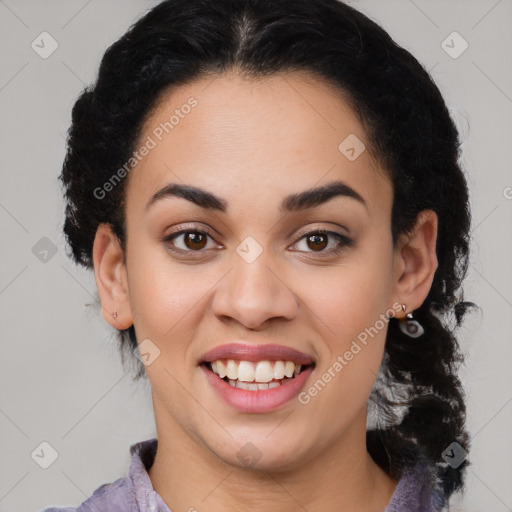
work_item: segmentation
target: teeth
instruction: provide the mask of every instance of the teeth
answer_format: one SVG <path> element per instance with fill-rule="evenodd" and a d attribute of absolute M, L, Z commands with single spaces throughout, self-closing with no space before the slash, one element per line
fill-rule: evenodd
<path fill-rule="evenodd" d="M 249 382 L 253 382 L 255 377 L 255 368 L 252 362 L 245 361 L 240 361 L 238 368 L 238 375 L 237 377 L 239 381 Z M 222 378 L 220 374 L 218 375 Z"/>
<path fill-rule="evenodd" d="M 231 379 L 236 380 L 238 376 L 238 366 L 234 360 L 228 360 L 227 363 L 227 375 L 229 379 Z M 213 363 L 212 366 L 213 368 Z"/>
<path fill-rule="evenodd" d="M 271 388 L 275 387 L 280 383 L 273 383 L 272 380 L 281 380 L 287 378 L 292 378 L 300 373 L 302 366 L 291 361 L 271 361 L 265 360 L 255 363 L 248 361 L 238 361 L 230 359 L 228 360 L 216 360 L 211 363 L 212 370 L 221 378 L 228 377 L 229 381 L 236 383 L 236 387 L 240 387 L 239 383 L 255 383 L 253 387 L 248 389 L 266 389 L 268 387 L 258 388 L 258 385 L 265 385 Z"/>
<path fill-rule="evenodd" d="M 273 380 L 273 369 L 271 363 L 268 361 L 260 361 L 256 364 L 255 373 L 255 380 L 262 383 L 267 383 Z"/>
<path fill-rule="evenodd" d="M 293 376 L 295 368 L 295 363 L 288 361 L 285 364 L 285 373 L 286 377 L 290 378 Z"/>
<path fill-rule="evenodd" d="M 275 365 L 274 366 L 274 379 L 280 380 L 280 379 L 284 378 L 285 374 L 285 363 L 282 361 L 276 361 Z"/>
<path fill-rule="evenodd" d="M 239 389 L 255 391 L 262 390 L 272 389 L 280 386 L 282 384 L 279 382 L 275 382 L 275 381 L 267 383 L 249 383 L 237 380 L 231 380 L 230 378 L 229 383 L 232 387 L 240 388 Z M 283 383 L 288 381 L 292 379 L 284 379 Z"/>
<path fill-rule="evenodd" d="M 226 367 L 225 363 L 221 360 L 217 360 L 219 361 L 216 361 L 217 374 L 222 378 L 224 378 L 226 375 Z"/>

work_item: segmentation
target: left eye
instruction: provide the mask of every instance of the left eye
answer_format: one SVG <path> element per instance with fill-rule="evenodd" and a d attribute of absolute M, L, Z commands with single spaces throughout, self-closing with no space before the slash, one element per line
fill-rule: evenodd
<path fill-rule="evenodd" d="M 347 246 L 350 245 L 350 240 L 345 236 L 335 232 L 320 230 L 315 230 L 303 235 L 296 244 L 303 243 L 308 247 L 314 249 L 309 251 L 306 248 L 305 252 L 339 252 L 343 246 Z M 331 247 L 332 250 L 325 251 L 324 249 L 329 246 L 329 238 L 333 239 L 338 243 L 334 243 L 334 248 Z"/>

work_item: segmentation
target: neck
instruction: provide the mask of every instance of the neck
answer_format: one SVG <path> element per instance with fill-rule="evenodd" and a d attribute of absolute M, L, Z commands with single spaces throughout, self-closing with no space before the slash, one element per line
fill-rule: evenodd
<path fill-rule="evenodd" d="M 263 509 L 267 512 L 293 512 L 304 509 L 310 512 L 332 510 L 332 505 L 336 502 L 336 511 L 343 512 L 357 510 L 361 512 L 381 511 L 386 507 L 396 487 L 396 482 L 374 463 L 366 448 L 366 412 L 363 413 L 349 433 L 331 443 L 325 450 L 316 453 L 307 460 L 297 462 L 293 469 L 281 471 L 267 471 L 239 468 L 226 463 L 189 436 L 175 424 L 165 426 L 158 434 L 158 448 L 154 463 L 148 473 L 154 488 L 171 510 L 206 510 L 210 512 L 243 511 Z"/>

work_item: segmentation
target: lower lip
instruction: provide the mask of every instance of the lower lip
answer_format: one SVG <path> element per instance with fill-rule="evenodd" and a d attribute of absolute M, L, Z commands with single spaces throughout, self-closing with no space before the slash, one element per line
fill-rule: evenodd
<path fill-rule="evenodd" d="M 262 413 L 271 411 L 280 407 L 296 397 L 304 386 L 307 379 L 312 372 L 313 368 L 309 367 L 304 370 L 293 379 L 275 388 L 264 390 L 253 391 L 236 388 L 232 386 L 202 364 L 201 367 L 205 373 L 208 380 L 212 386 L 226 403 L 242 412 L 253 413 Z"/>

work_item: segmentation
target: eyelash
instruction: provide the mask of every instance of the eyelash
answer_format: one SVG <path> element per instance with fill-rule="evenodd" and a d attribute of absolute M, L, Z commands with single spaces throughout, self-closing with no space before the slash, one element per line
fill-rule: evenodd
<path fill-rule="evenodd" d="M 305 251 L 317 259 L 326 257 L 339 255 L 344 249 L 353 246 L 353 240 L 339 233 L 322 229 L 314 229 L 301 234 L 295 244 L 313 235 L 321 235 L 333 237 L 338 241 L 338 245 L 336 248 L 329 251 Z M 180 255 L 193 258 L 207 251 L 207 249 L 195 250 L 190 250 L 178 249 L 172 246 L 172 240 L 182 235 L 191 233 L 196 234 L 205 235 L 213 239 L 213 237 L 208 231 L 192 228 L 180 230 L 164 237 L 163 242 L 168 245 L 169 250 Z"/>

